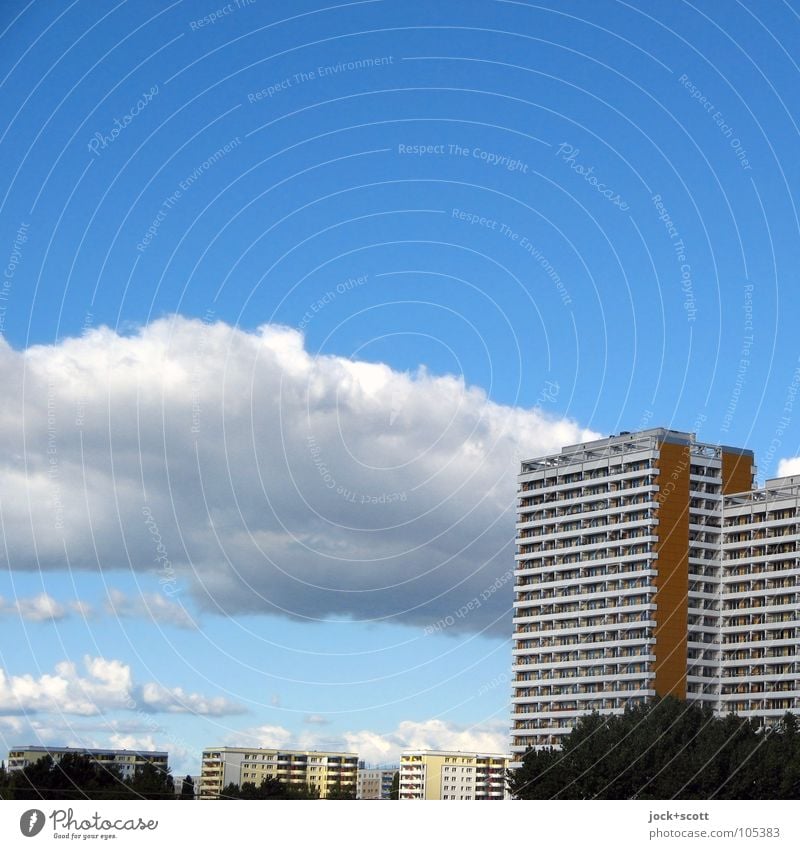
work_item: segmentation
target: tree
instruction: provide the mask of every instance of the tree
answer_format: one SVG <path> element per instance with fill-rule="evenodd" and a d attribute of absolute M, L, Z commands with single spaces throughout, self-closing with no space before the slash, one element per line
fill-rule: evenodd
<path fill-rule="evenodd" d="M 186 775 L 182 781 L 180 799 L 195 799 L 195 790 L 194 783 L 190 775 Z"/>
<path fill-rule="evenodd" d="M 796 718 L 789 713 L 773 729 L 760 729 L 755 723 L 732 714 L 717 718 L 709 708 L 696 702 L 685 702 L 671 696 L 648 703 L 628 707 L 621 716 L 602 716 L 597 713 L 581 718 L 559 749 L 530 750 L 523 756 L 521 768 L 507 772 L 508 786 L 513 796 L 524 799 L 796 799 L 800 790 L 800 727 Z"/>
<path fill-rule="evenodd" d="M 61 800 L 88 799 L 124 799 L 130 797 L 130 792 L 118 769 L 111 765 L 101 765 L 88 756 L 71 752 L 63 755 L 57 764 L 49 754 L 24 768 L 9 775 L 8 788 L 10 798 L 21 800 L 26 799 Z"/>
<path fill-rule="evenodd" d="M 400 775 L 399 771 L 394 773 L 390 790 L 389 799 L 392 800 L 399 800 L 399 783 Z"/>
<path fill-rule="evenodd" d="M 356 799 L 356 787 L 351 783 L 342 784 L 340 781 L 335 788 L 329 790 L 326 796 L 326 799 L 333 800 L 352 800 Z"/>
<path fill-rule="evenodd" d="M 8 784 L 9 780 L 4 761 L 0 761 L 0 799 L 9 799 L 9 789 Z"/>
<path fill-rule="evenodd" d="M 175 799 L 175 793 L 174 782 L 168 767 L 160 767 L 149 761 L 137 768 L 133 777 L 127 780 L 126 783 L 131 795 L 136 798 L 156 800 L 161 799 Z"/>
<path fill-rule="evenodd" d="M 290 783 L 269 777 L 258 786 L 253 782 L 245 782 L 240 785 L 232 783 L 226 785 L 220 795 L 220 799 L 272 799 L 276 800 L 283 799 L 319 799 L 320 795 L 319 791 L 314 785 L 301 783 Z"/>

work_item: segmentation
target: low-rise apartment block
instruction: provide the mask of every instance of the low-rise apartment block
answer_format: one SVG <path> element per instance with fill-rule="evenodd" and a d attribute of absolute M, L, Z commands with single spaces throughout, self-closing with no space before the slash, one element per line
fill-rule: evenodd
<path fill-rule="evenodd" d="M 505 780 L 509 758 L 503 754 L 451 751 L 416 750 L 404 752 L 401 757 L 399 787 L 399 800 L 502 800 L 508 797 Z"/>
<path fill-rule="evenodd" d="M 8 766 L 9 771 L 21 770 L 46 756 L 50 756 L 57 765 L 65 754 L 73 754 L 87 756 L 100 765 L 117 767 L 124 778 L 132 778 L 138 768 L 150 763 L 164 770 L 168 769 L 168 753 L 164 751 L 99 749 L 39 746 L 17 746 L 9 751 Z"/>
<path fill-rule="evenodd" d="M 390 799 L 393 780 L 400 767 L 382 768 L 366 768 L 359 765 L 357 783 L 357 793 L 356 798 L 360 800 L 386 800 Z"/>
<path fill-rule="evenodd" d="M 204 750 L 202 760 L 199 799 L 219 798 L 224 787 L 232 783 L 239 786 L 248 781 L 259 785 L 269 778 L 277 779 L 288 783 L 313 785 L 320 790 L 320 798 L 325 798 L 334 791 L 356 790 L 358 755 L 354 753 L 248 748 L 219 747 Z"/>

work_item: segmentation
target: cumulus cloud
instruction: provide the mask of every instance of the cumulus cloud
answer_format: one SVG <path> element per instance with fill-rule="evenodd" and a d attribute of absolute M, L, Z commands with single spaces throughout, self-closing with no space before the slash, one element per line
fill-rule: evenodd
<path fill-rule="evenodd" d="M 325 735 L 311 731 L 295 735 L 280 726 L 260 726 L 235 733 L 226 740 L 230 746 L 290 747 L 295 748 L 354 752 L 370 764 L 397 764 L 403 751 L 411 749 L 430 749 L 495 753 L 502 754 L 508 752 L 509 736 L 506 722 L 490 722 L 475 726 L 465 726 L 439 719 L 430 719 L 422 721 L 404 720 L 388 733 L 365 729 L 346 732 L 337 736 Z"/>
<path fill-rule="evenodd" d="M 138 570 L 143 592 L 176 598 L 185 593 L 204 610 L 227 615 L 262 612 L 307 619 L 335 616 L 363 620 L 383 619 L 426 627 L 482 594 L 512 566 L 516 471 L 520 460 L 595 436 L 571 422 L 531 410 L 498 405 L 458 377 L 400 373 L 386 366 L 308 353 L 301 333 L 271 324 L 252 331 L 176 317 L 157 321 L 127 336 L 100 327 L 79 338 L 17 352 L 0 339 L 5 402 L 0 412 L 0 506 L 6 539 L 0 565 L 14 569 Z M 456 623 L 456 628 L 506 630 L 512 593 L 509 582 Z M 157 616 L 173 615 L 161 605 Z"/>
<path fill-rule="evenodd" d="M 796 475 L 800 475 L 800 457 L 795 457 L 791 458 L 784 458 L 779 461 L 777 476 L 782 477 Z"/>
<path fill-rule="evenodd" d="M 194 693 L 187 693 L 181 687 L 168 688 L 156 683 L 147 683 L 141 689 L 141 703 L 144 708 L 156 712 L 179 713 L 187 713 L 199 715 L 220 716 L 245 712 L 243 708 L 223 697 L 210 698 Z"/>
<path fill-rule="evenodd" d="M 37 677 L 30 674 L 10 676 L 0 667 L 0 712 L 8 714 L 50 713 L 61 715 L 95 716 L 107 711 L 122 710 L 141 712 L 160 712 L 218 716 L 244 712 L 242 707 L 222 697 L 211 698 L 195 693 L 187 693 L 179 687 L 169 688 L 150 682 L 140 686 L 135 684 L 130 666 L 119 660 L 85 656 L 83 662 L 86 675 L 80 673 L 75 663 L 68 661 L 57 663 L 53 673 L 44 673 Z"/>
<path fill-rule="evenodd" d="M 235 732 L 227 736 L 226 744 L 231 746 L 271 748 L 288 748 L 295 738 L 292 732 L 278 725 L 265 724 L 252 728 Z"/>

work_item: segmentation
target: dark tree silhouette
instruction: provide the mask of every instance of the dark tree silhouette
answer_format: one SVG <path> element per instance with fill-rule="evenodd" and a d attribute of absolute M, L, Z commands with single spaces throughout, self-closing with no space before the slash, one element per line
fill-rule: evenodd
<path fill-rule="evenodd" d="M 8 796 L 13 799 L 74 800 L 79 799 L 130 799 L 130 791 L 117 767 L 98 764 L 88 756 L 76 753 L 66 753 L 57 763 L 48 755 L 31 764 L 24 769 L 10 773 L 8 777 Z"/>
<path fill-rule="evenodd" d="M 800 795 L 800 729 L 797 718 L 789 713 L 772 729 L 762 729 L 754 722 L 731 714 L 717 718 L 709 707 L 668 697 L 647 704 L 628 707 L 621 716 L 601 716 L 595 713 L 580 719 L 560 749 L 529 750 L 523 757 L 520 769 L 508 771 L 508 788 L 517 799 L 797 799 Z"/>
<path fill-rule="evenodd" d="M 319 791 L 313 784 L 289 783 L 273 778 L 267 778 L 259 786 L 252 782 L 245 782 L 240 785 L 232 783 L 225 786 L 220 796 L 221 799 L 320 799 Z"/>

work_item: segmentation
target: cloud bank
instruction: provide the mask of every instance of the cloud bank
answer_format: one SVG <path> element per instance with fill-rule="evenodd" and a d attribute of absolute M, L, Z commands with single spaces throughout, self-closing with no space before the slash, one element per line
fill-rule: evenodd
<path fill-rule="evenodd" d="M 153 598 L 192 600 L 202 611 L 229 615 L 264 613 L 313 620 L 340 617 L 430 626 L 484 593 L 513 566 L 514 478 L 520 459 L 596 436 L 571 422 L 536 411 L 498 405 L 457 377 L 399 373 L 384 365 L 309 353 L 300 332 L 271 324 L 250 332 L 227 325 L 175 317 L 156 321 L 129 336 L 104 328 L 56 344 L 14 351 L 0 338 L 0 357 L 6 400 L 0 413 L 0 510 L 2 514 L 2 567 L 17 570 L 135 570 L 146 603 L 135 607 L 121 599 L 110 604 L 120 614 L 183 618 L 173 607 L 161 609 Z M 508 581 L 456 623 L 456 629 L 506 629 L 512 586 Z"/>
<path fill-rule="evenodd" d="M 61 715 L 96 716 L 108 711 L 121 710 L 143 713 L 161 713 L 221 716 L 245 712 L 241 706 L 222 697 L 209 697 L 194 693 L 188 693 L 179 687 L 169 688 L 151 681 L 140 686 L 134 682 L 130 666 L 119 660 L 85 656 L 83 660 L 85 674 L 81 674 L 74 662 L 64 661 L 56 664 L 54 671 L 36 676 L 29 674 L 9 675 L 0 667 L 0 713 L 27 715 L 33 713 L 45 713 Z"/>
<path fill-rule="evenodd" d="M 365 729 L 345 732 L 335 736 L 309 731 L 296 735 L 279 725 L 263 725 L 247 729 L 228 736 L 225 743 L 232 746 L 311 749 L 355 752 L 369 764 L 399 764 L 400 754 L 407 749 L 430 749 L 495 753 L 506 753 L 508 745 L 507 721 L 489 721 L 475 726 L 466 726 L 440 719 L 429 719 L 421 721 L 404 720 L 386 733 Z"/>

